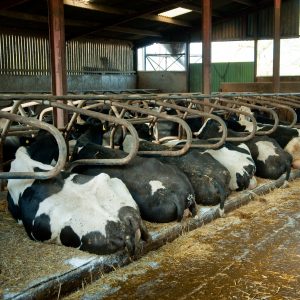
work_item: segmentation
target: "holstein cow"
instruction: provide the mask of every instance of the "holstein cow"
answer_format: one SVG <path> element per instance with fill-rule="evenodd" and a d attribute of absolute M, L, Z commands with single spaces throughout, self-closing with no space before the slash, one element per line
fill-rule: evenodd
<path fill-rule="evenodd" d="M 8 193 L 7 199 L 9 209 L 15 219 L 23 223 L 29 237 L 34 240 L 60 244 L 98 254 L 106 254 L 125 249 L 131 254 L 137 253 L 141 247 L 140 239 L 149 240 L 150 236 L 140 216 L 138 207 L 125 185 L 121 180 L 102 173 L 97 176 L 89 176 L 72 173 L 61 172 L 57 177 L 46 180 L 22 179 L 8 179 Z M 57 146 L 53 136 L 45 134 L 27 148 L 21 147 L 17 150 L 15 159 L 12 163 L 10 171 L 17 172 L 45 171 L 53 169 L 49 162 L 57 158 Z"/>
<path fill-rule="evenodd" d="M 256 175 L 263 178 L 274 179 L 278 179 L 282 174 L 286 173 L 286 180 L 288 180 L 290 175 L 291 168 L 292 162 L 292 155 L 286 151 L 282 149 L 275 139 L 273 139 L 267 136 L 256 136 L 250 140 L 246 142 L 246 143 L 250 150 L 253 159 L 256 165 Z"/>
<path fill-rule="evenodd" d="M 105 172 L 111 176 L 121 179 L 126 185 L 131 194 L 138 205 L 143 219 L 153 222 L 168 222 L 176 220 L 179 221 L 183 218 L 186 212 L 190 212 L 195 217 L 196 211 L 195 194 L 192 186 L 185 174 L 180 171 L 177 167 L 163 163 L 155 158 L 146 158 L 137 156 L 124 166 L 80 166 L 75 168 L 75 171 L 82 174 L 95 175 Z M 122 158 L 128 154 L 120 150 L 107 148 L 96 144 L 89 143 L 82 147 L 74 159 L 107 158 Z"/>
<path fill-rule="evenodd" d="M 175 157 L 167 156 L 161 156 L 156 158 L 165 163 L 177 166 L 180 170 L 184 172 L 190 181 L 194 189 L 197 203 L 204 205 L 215 205 L 220 204 L 220 214 L 223 214 L 225 200 L 230 193 L 229 186 L 230 176 L 229 171 L 208 153 L 202 153 L 196 149 L 190 149 L 187 153 L 183 155 Z M 139 149 L 142 150 L 153 150 L 157 151 L 170 149 L 164 145 L 160 145 L 145 141 L 141 141 Z"/>
<path fill-rule="evenodd" d="M 255 188 L 257 184 L 254 176 L 256 169 L 255 164 L 251 156 L 250 151 L 246 144 L 243 143 L 238 145 L 234 145 L 233 143 L 226 142 L 221 146 L 217 149 L 208 149 L 203 152 L 208 153 L 211 155 L 225 167 L 227 168 L 230 173 L 230 189 L 239 191 L 246 189 L 251 189 Z M 211 138 L 220 137 L 222 133 L 221 128 L 219 123 L 212 119 L 208 119 L 204 124 L 197 134 L 199 141 L 195 143 L 203 144 L 203 140 L 205 141 Z"/>
<path fill-rule="evenodd" d="M 165 164 L 154 158 L 145 158 L 136 156 L 127 164 L 123 166 L 80 166 L 73 169 L 79 173 L 89 175 L 97 175 L 102 172 L 104 172 L 114 177 L 121 179 L 126 185 L 134 199 L 138 205 L 143 219 L 154 222 L 169 222 L 175 220 L 181 221 L 186 212 L 190 212 L 193 216 L 196 215 L 196 209 L 195 194 L 192 186 L 185 174 L 180 171 L 177 167 Z M 80 137 L 79 137 L 74 149 L 73 160 L 80 159 L 103 158 L 121 158 L 127 156 L 127 153 L 121 150 L 104 147 L 94 142 L 89 143 L 86 137 L 92 134 L 98 136 L 102 134 L 99 125 L 97 134 L 97 126 L 91 125 L 89 129 Z M 89 140 L 95 141 L 94 136 Z"/>
<path fill-rule="evenodd" d="M 256 175 L 263 178 L 276 179 L 286 172 L 286 180 L 288 180 L 290 174 L 292 158 L 290 154 L 286 151 L 284 151 L 276 140 L 270 137 L 266 136 L 256 136 L 250 140 L 244 142 L 243 144 L 247 145 L 256 166 Z M 211 137 L 215 137 L 220 135 L 220 129 L 219 125 L 213 120 L 209 120 L 206 124 L 202 134 L 206 137 L 209 135 Z M 234 128 L 234 130 L 228 129 L 228 135 L 236 137 L 240 135 L 240 132 L 233 131 L 235 130 L 241 131 L 243 127 L 239 122 L 231 120 L 232 121 L 228 122 L 230 128 Z M 252 124 L 248 124 L 248 130 L 251 131 L 252 129 Z M 239 146 L 239 141 L 234 143 Z"/>
<path fill-rule="evenodd" d="M 293 159 L 292 164 L 293 167 L 299 169 L 300 167 L 300 129 L 293 128 L 287 127 L 283 125 L 279 125 L 274 132 L 269 135 L 269 137 L 275 139 L 280 146 L 286 151 L 291 154 Z M 238 122 L 241 127 L 240 127 L 239 131 L 252 131 L 252 123 L 248 119 L 241 115 Z M 263 124 L 257 124 L 257 130 L 259 131 L 263 130 L 264 131 L 271 129 L 273 125 Z M 249 108 L 242 107 L 243 110 L 249 111 Z"/>
<path fill-rule="evenodd" d="M 26 146 L 30 144 L 34 139 L 30 137 L 29 137 L 8 136 L 4 139 L 3 145 L 3 170 L 8 173 L 10 166 L 10 162 L 15 158 L 15 154 L 17 150 L 20 146 Z"/>
<path fill-rule="evenodd" d="M 208 153 L 215 159 L 220 162 L 223 166 L 227 168 L 230 174 L 230 180 L 229 187 L 233 192 L 234 190 L 238 191 L 246 189 L 251 189 L 255 188 L 257 184 L 254 175 L 255 175 L 256 167 L 254 162 L 251 156 L 249 148 L 245 144 L 241 144 L 237 146 L 230 143 L 226 143 L 217 149 L 209 149 L 204 151 L 204 153 Z"/>

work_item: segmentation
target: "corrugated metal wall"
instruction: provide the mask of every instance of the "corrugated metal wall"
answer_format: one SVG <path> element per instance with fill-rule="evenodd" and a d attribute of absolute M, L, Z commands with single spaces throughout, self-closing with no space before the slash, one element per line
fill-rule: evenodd
<path fill-rule="evenodd" d="M 117 43 L 108 41 L 72 41 L 67 43 L 66 47 L 67 69 L 68 74 L 73 75 L 88 74 L 106 71 L 129 72 L 133 72 L 133 52 L 130 44 L 121 41 Z M 49 47 L 48 39 L 40 37 L 20 36 L 5 34 L 0 34 L 0 75 L 48 75 L 50 70 Z"/>
<path fill-rule="evenodd" d="M 49 52 L 48 41 L 44 38 L 36 37 L 20 36 L 4 34 L 0 34 L 0 75 L 43 75 L 48 74 L 49 70 Z"/>
<path fill-rule="evenodd" d="M 211 76 L 212 86 L 211 88 L 212 92 L 218 92 L 220 88 L 220 83 L 225 82 L 253 82 L 254 74 L 254 62 L 231 62 L 229 63 L 213 63 L 211 69 Z M 202 64 L 190 64 L 190 92 L 202 92 Z"/>
<path fill-rule="evenodd" d="M 262 9 L 257 13 L 239 16 L 229 20 L 227 22 L 214 25 L 212 31 L 212 38 L 214 41 L 241 40 L 254 39 L 256 36 L 256 27 L 257 29 L 257 39 L 266 39 L 273 38 L 274 32 L 273 33 L 274 10 L 273 6 L 268 8 Z M 299 13 L 300 5 L 299 0 L 282 0 L 281 21 L 281 36 L 286 38 L 289 37 L 299 37 Z"/>
<path fill-rule="evenodd" d="M 66 47 L 67 69 L 70 74 L 74 75 L 91 73 L 95 73 L 103 71 L 113 71 L 124 72 L 133 71 L 133 52 L 130 44 L 123 42 L 113 43 L 105 42 L 107 43 L 102 43 L 91 41 L 72 41 L 67 43 Z"/>

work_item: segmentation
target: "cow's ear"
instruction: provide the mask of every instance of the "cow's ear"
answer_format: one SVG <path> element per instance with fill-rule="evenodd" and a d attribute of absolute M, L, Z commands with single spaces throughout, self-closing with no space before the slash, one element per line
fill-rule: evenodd
<path fill-rule="evenodd" d="M 102 128 L 103 132 L 107 132 L 109 129 L 109 122 L 107 121 L 103 121 L 102 124 Z"/>
<path fill-rule="evenodd" d="M 101 126 L 101 124 L 102 124 L 100 120 L 90 117 L 87 119 L 87 123 L 91 125 L 96 127 L 97 126 Z"/>

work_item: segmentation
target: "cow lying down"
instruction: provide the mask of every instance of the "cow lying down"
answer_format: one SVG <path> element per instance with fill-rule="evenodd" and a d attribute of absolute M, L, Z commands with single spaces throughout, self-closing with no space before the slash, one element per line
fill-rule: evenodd
<path fill-rule="evenodd" d="M 282 174 L 286 173 L 286 180 L 288 180 L 290 175 L 291 168 L 293 159 L 292 154 L 282 148 L 279 142 L 275 139 L 271 137 L 263 135 L 264 136 L 255 136 L 251 139 L 245 142 L 240 144 L 237 142 L 235 142 L 236 146 L 241 147 L 243 144 L 250 152 L 253 160 L 254 160 L 256 168 L 255 174 L 259 177 L 270 179 L 275 179 L 279 178 Z M 220 129 L 219 125 L 215 121 L 211 119 L 207 121 L 203 131 L 201 134 L 207 136 L 208 131 L 210 136 L 216 137 L 220 135 Z M 234 137 L 240 136 L 240 133 L 228 128 L 228 135 Z M 241 125 L 235 121 L 230 121 L 230 126 L 236 129 L 240 129 Z M 290 130 L 285 130 L 286 133 L 293 129 L 287 128 Z M 294 138 L 293 141 L 297 141 Z"/>
<path fill-rule="evenodd" d="M 216 149 L 203 149 L 197 148 L 190 151 L 198 152 L 198 159 L 199 163 L 203 161 L 206 157 L 206 163 L 211 164 L 206 171 L 206 172 L 210 169 L 210 176 L 220 179 L 222 175 L 229 179 L 229 190 L 234 191 L 240 191 L 246 189 L 252 189 L 256 187 L 257 183 L 254 175 L 256 168 L 255 164 L 251 156 L 249 149 L 245 144 L 241 144 L 237 146 L 231 143 L 227 142 L 223 144 L 223 145 Z M 195 144 L 206 144 L 211 142 L 206 140 L 195 139 L 193 142 Z M 228 171 L 224 174 L 218 165 L 221 165 L 223 170 L 224 169 Z M 228 181 L 228 179 L 223 178 L 223 184 Z M 229 176 L 227 175 L 229 171 Z M 200 160 L 200 156 L 202 157 Z M 217 166 L 217 162 L 219 163 Z"/>
<path fill-rule="evenodd" d="M 183 155 L 174 157 L 170 156 L 160 156 L 156 158 L 163 162 L 177 166 L 180 170 L 184 172 L 189 179 L 194 189 L 197 203 L 204 205 L 215 205 L 220 204 L 220 212 L 222 215 L 225 200 L 230 192 L 229 188 L 230 174 L 228 170 L 208 153 L 202 153 L 197 149 L 189 149 L 189 151 Z M 140 141 L 139 150 L 148 150 L 153 151 L 170 150 L 168 146 L 156 144 L 146 141 Z M 179 142 L 176 144 L 180 144 L 180 140 Z"/>
<path fill-rule="evenodd" d="M 77 173 L 89 175 L 97 175 L 103 172 L 120 179 L 125 183 L 132 196 L 139 206 L 142 218 L 148 221 L 161 223 L 174 221 L 175 220 L 180 221 L 187 214 L 196 215 L 196 207 L 194 190 L 186 175 L 175 166 L 165 164 L 154 158 L 147 158 L 136 156 L 127 164 L 123 166 L 79 166 L 74 169 Z M 80 147 L 78 152 L 73 158 L 80 159 L 103 158 L 122 158 L 128 154 L 120 150 L 107 148 L 93 143 L 89 143 L 84 146 Z"/>
<path fill-rule="evenodd" d="M 14 218 L 23 224 L 29 237 L 34 240 L 59 244 L 98 254 L 107 254 L 126 249 L 131 255 L 139 252 L 141 239 L 147 241 L 150 237 L 146 228 L 140 216 L 139 210 L 137 205 L 123 182 L 104 173 L 94 176 L 90 176 L 61 172 L 57 177 L 46 180 L 20 179 L 8 179 L 8 207 Z M 49 148 L 42 148 L 38 140 L 27 148 L 21 147 L 17 150 L 15 159 L 12 163 L 10 171 L 30 172 L 34 171 L 51 170 L 52 166 L 43 162 L 51 160 Z M 41 157 L 42 152 L 46 155 L 39 161 L 35 159 L 35 152 Z M 46 136 L 49 142 L 52 137 Z M 34 147 L 40 151 L 32 151 Z M 52 149 L 57 147 L 54 143 Z"/>

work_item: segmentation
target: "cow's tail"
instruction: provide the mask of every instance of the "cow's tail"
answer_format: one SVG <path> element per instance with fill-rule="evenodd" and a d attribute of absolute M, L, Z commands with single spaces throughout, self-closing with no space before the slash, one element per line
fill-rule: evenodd
<path fill-rule="evenodd" d="M 220 200 L 219 211 L 219 216 L 222 217 L 224 216 L 225 212 L 224 208 L 226 196 L 224 195 L 222 195 Z"/>
<path fill-rule="evenodd" d="M 282 186 L 280 187 L 284 188 L 288 187 L 289 183 L 288 182 L 290 178 L 291 170 L 292 167 L 291 164 L 292 163 L 286 162 L 286 175 L 285 180 Z"/>
<path fill-rule="evenodd" d="M 177 197 L 176 198 L 175 204 L 177 209 L 177 221 L 180 222 L 183 218 L 185 214 L 186 209 L 187 210 L 192 214 L 190 215 L 195 216 L 197 212 L 195 199 L 195 195 L 193 194 L 189 194 L 185 200 L 183 201 Z"/>

